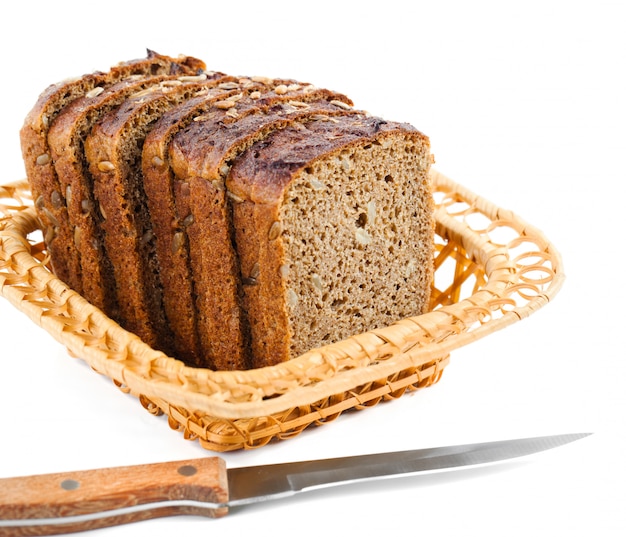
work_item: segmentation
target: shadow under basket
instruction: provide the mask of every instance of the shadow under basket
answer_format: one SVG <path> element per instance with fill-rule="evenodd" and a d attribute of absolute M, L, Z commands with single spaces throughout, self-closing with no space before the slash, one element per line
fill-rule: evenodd
<path fill-rule="evenodd" d="M 483 199 L 438 172 L 431 171 L 436 209 L 436 267 L 430 312 L 314 350 L 279 365 L 246 371 L 216 371 L 191 367 L 152 348 L 122 328 L 53 275 L 46 266 L 46 252 L 27 181 L 0 185 L 0 291 L 11 303 L 99 373 L 108 376 L 123 391 L 136 396 L 145 409 L 154 414 L 167 414 L 169 426 L 211 451 L 226 451 L 263 446 L 273 440 L 291 438 L 310 426 L 328 423 L 350 409 L 364 409 L 439 381 L 451 351 L 525 318 L 551 300 L 561 287 L 564 277 L 559 253 L 540 231 L 509 212 Z"/>

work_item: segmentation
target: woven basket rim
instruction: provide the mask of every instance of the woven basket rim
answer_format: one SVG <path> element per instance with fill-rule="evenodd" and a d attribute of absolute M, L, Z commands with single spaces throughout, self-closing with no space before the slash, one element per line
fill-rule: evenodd
<path fill-rule="evenodd" d="M 244 371 L 214 371 L 186 366 L 181 362 L 149 347 L 134 335 L 124 330 L 50 273 L 31 253 L 28 236 L 39 228 L 34 209 L 26 200 L 23 207 L 11 208 L 3 219 L 0 202 L 0 290 L 5 297 L 76 355 L 135 395 L 164 400 L 172 405 L 226 419 L 237 419 L 271 415 L 299 406 L 312 404 L 334 394 L 386 378 L 398 371 L 426 366 L 444 358 L 452 351 L 527 317 L 549 302 L 559 292 L 565 277 L 559 252 L 542 232 L 513 213 L 497 206 L 433 169 L 431 175 L 433 188 L 440 197 L 435 212 L 438 235 L 462 245 L 470 257 L 486 269 L 487 283 L 468 297 L 419 316 L 404 319 L 388 327 L 356 335 L 343 341 L 310 351 L 287 362 L 269 367 Z M 10 257 L 12 272 L 26 275 L 63 302 L 52 306 L 77 312 L 105 334 L 104 341 L 95 343 L 81 333 L 81 327 L 67 329 L 74 317 L 60 321 L 57 316 L 48 314 L 50 305 L 37 296 L 23 292 L 24 279 L 17 277 L 14 284 L 2 271 L 2 259 Z M 458 214 L 450 208 L 458 202 L 491 220 L 490 226 L 505 225 L 519 235 L 506 245 L 493 242 L 488 235 L 489 231 L 472 229 L 466 222 L 467 208 Z M 540 263 L 531 266 L 532 271 L 546 273 L 537 283 L 528 278 L 529 267 L 516 265 L 511 259 L 510 247 L 520 241 L 528 241 L 538 248 L 529 255 L 541 257 Z M 20 181 L 3 186 L 14 199 L 28 198 L 28 184 Z M 512 294 L 522 295 L 524 304 L 515 303 Z"/>

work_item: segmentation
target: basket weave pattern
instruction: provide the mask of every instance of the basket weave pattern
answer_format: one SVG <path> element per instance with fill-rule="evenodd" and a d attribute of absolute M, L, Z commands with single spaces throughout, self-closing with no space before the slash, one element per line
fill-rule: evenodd
<path fill-rule="evenodd" d="M 190 367 L 147 346 L 139 338 L 121 328 L 48 271 L 46 252 L 26 180 L 0 186 L 0 294 L 94 369 L 112 379 L 120 389 L 137 397 L 148 412 L 167 415 L 169 425 L 209 450 L 222 451 L 260 447 L 275 439 L 291 438 L 310 426 L 330 422 L 347 410 L 365 408 L 437 382 L 449 360 L 451 351 L 525 318 L 548 302 L 559 290 L 564 280 L 560 255 L 543 234 L 511 212 L 499 208 L 434 170 L 432 176 L 436 207 L 436 268 L 431 312 L 399 321 L 391 326 L 357 335 L 343 341 L 310 351 L 284 364 L 247 371 L 216 371 Z"/>

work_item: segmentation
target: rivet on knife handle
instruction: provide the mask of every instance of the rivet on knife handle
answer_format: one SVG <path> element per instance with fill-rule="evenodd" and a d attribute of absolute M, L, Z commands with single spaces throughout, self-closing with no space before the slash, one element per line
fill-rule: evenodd
<path fill-rule="evenodd" d="M 127 467 L 122 467 L 14 478 L 0 479 L 0 536 L 39 535 L 53 535 L 99 528 L 171 515 L 199 515 L 213 517 L 223 516 L 227 513 L 228 489 L 226 468 L 223 460 L 216 457 Z M 3 526 L 2 521 L 11 520 L 11 526 Z M 25 525 L 18 525 L 22 519 Z"/>

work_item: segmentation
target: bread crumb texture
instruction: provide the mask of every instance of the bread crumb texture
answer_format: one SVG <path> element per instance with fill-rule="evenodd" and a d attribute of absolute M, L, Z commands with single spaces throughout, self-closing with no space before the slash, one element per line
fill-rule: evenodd
<path fill-rule="evenodd" d="M 371 143 L 343 150 L 308 167 L 299 174 L 288 190 L 280 211 L 287 268 L 282 270 L 291 329 L 291 354 L 298 355 L 310 348 L 340 340 L 362 331 L 388 325 L 404 317 L 422 313 L 427 302 L 432 268 L 432 229 L 428 182 L 423 151 L 412 138 L 394 136 L 383 139 L 382 143 Z"/>

